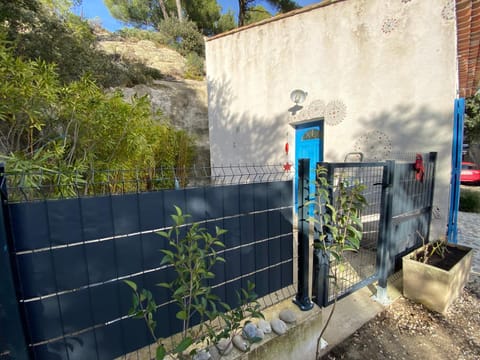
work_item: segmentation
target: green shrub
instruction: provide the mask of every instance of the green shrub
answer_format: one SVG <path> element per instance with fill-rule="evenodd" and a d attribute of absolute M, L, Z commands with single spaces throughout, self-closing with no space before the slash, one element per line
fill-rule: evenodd
<path fill-rule="evenodd" d="M 124 28 L 114 32 L 119 35 L 124 39 L 141 40 L 149 40 L 162 45 L 166 45 L 168 41 L 167 37 L 161 33 L 156 31 L 146 30 L 135 28 Z"/>
<path fill-rule="evenodd" d="M 124 86 L 125 87 L 132 87 L 138 84 L 150 84 L 155 79 L 162 79 L 163 77 L 162 73 L 157 69 L 149 67 L 142 63 L 136 62 L 132 62 L 117 58 L 113 55 L 106 55 L 111 59 L 107 62 L 98 64 L 98 68 L 95 68 L 95 72 L 92 78 L 104 88 Z"/>
<path fill-rule="evenodd" d="M 185 21 L 180 22 L 175 18 L 171 18 L 164 20 L 159 24 L 158 29 L 159 33 L 166 38 L 167 45 L 178 51 L 181 55 L 186 56 L 190 53 L 193 52 L 203 57 L 205 53 L 203 36 L 194 22 L 185 20 Z"/>
<path fill-rule="evenodd" d="M 104 88 L 120 86 L 130 86 L 142 83 L 148 83 L 155 79 L 160 79 L 162 76 L 159 71 L 152 70 L 141 63 L 137 63 L 120 59 L 96 49 L 96 37 L 88 22 L 75 15 L 71 14 L 61 17 L 55 12 L 47 11 L 41 5 L 37 12 L 31 14 L 31 18 L 25 19 L 24 27 L 32 30 L 26 31 L 19 27 L 14 27 L 14 23 L 7 21 L 0 23 L 0 30 L 2 37 L 9 41 L 16 56 L 32 60 L 41 59 L 47 63 L 56 65 L 56 72 L 61 83 L 66 84 L 79 80 L 87 74 L 100 85 Z M 149 36 L 159 36 L 152 32 Z M 136 36 L 147 36 L 142 34 Z"/>
<path fill-rule="evenodd" d="M 459 210 L 462 211 L 467 212 L 471 212 L 480 213 L 480 192 L 473 190 L 461 189 Z"/>
<path fill-rule="evenodd" d="M 64 86 L 60 81 L 55 66 L 40 60 L 25 61 L 13 55 L 12 50 L 7 47 L 7 43 L 0 41 L 0 98 L 4 100 L 0 104 L 0 159 L 6 161 L 9 170 L 19 174 L 25 171 L 40 171 L 51 178 L 30 178 L 28 187 L 34 189 L 50 184 L 62 184 L 67 187 L 87 178 L 94 173 L 87 173 L 86 169 L 146 169 L 160 166 L 171 167 L 188 167 L 192 158 L 192 140 L 185 132 L 176 130 L 167 124 L 161 124 L 153 118 L 150 102 L 146 96 L 133 98 L 130 103 L 125 102 L 121 92 L 107 94 L 87 75 Z M 55 179 L 56 172 L 70 174 L 71 177 Z M 101 179 L 93 179 L 96 184 Z"/>
<path fill-rule="evenodd" d="M 186 56 L 186 61 L 185 78 L 195 80 L 201 80 L 205 77 L 204 63 L 204 59 L 197 54 L 192 52 Z"/>
<path fill-rule="evenodd" d="M 159 231 L 158 234 L 166 239 L 169 245 L 168 249 L 159 250 L 164 254 L 159 266 L 171 266 L 176 276 L 169 282 L 163 282 L 156 285 L 170 290 L 172 303 L 176 305 L 177 309 L 176 318 L 183 322 L 182 331 L 175 341 L 180 340 L 179 344 L 172 341 L 171 351 L 168 351 L 156 334 L 156 325 L 155 316 L 158 306 L 151 291 L 139 288 L 136 283 L 130 280 L 124 281 L 132 289 L 132 307 L 128 313 L 135 318 L 144 320 L 154 341 L 158 344 L 156 352 L 156 359 L 173 358 L 167 355 L 175 354 L 178 359 L 191 359 L 198 349 L 192 349 L 187 357 L 184 353 L 193 343 L 199 347 L 216 342 L 223 338 L 231 342 L 234 336 L 240 333 L 241 327 L 253 318 L 264 318 L 254 290 L 254 284 L 248 281 L 247 288 L 237 292 L 238 307 L 233 309 L 213 293 L 210 283 L 215 277 L 214 268 L 215 264 L 225 262 L 224 258 L 219 255 L 219 251 L 225 247 L 222 237 L 227 231 L 215 226 L 215 233 L 211 234 L 199 223 L 189 223 L 191 215 L 183 213 L 180 207 L 175 206 L 175 214 L 170 215 L 175 225 L 167 231 Z M 193 327 L 192 321 L 196 318 L 199 322 L 199 327 Z M 219 318 L 223 320 L 222 329 L 217 328 Z"/>

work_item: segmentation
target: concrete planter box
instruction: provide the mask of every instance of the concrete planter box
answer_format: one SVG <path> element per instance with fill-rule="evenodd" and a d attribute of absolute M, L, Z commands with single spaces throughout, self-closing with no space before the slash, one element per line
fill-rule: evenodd
<path fill-rule="evenodd" d="M 468 247 L 458 245 L 448 244 L 448 249 L 457 249 L 465 253 L 463 257 L 449 270 L 447 271 L 437 267 L 414 260 L 414 257 L 418 250 L 412 252 L 402 258 L 403 272 L 403 292 L 404 296 L 416 302 L 421 303 L 431 310 L 441 313 L 445 313 L 451 304 L 461 293 L 463 288 L 468 280 L 471 268 L 473 254 L 473 250 Z M 449 257 L 447 252 L 446 257 Z"/>

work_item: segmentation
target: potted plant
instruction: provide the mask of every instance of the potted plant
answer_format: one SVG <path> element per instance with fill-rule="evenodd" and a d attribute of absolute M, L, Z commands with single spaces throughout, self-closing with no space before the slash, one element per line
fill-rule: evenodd
<path fill-rule="evenodd" d="M 422 240 L 423 245 L 419 248 L 406 255 L 402 258 L 403 274 L 403 294 L 405 297 L 422 304 L 431 310 L 444 314 L 455 299 L 459 297 L 463 288 L 468 280 L 471 268 L 473 254 L 473 250 L 469 247 L 448 243 L 444 240 L 426 243 L 424 237 L 417 233 Z"/>

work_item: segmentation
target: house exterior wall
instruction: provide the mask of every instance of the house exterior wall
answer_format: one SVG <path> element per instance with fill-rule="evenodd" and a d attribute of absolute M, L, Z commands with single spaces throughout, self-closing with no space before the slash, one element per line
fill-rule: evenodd
<path fill-rule="evenodd" d="M 326 4 L 313 5 L 290 16 L 285 16 L 248 28 L 211 39 L 206 42 L 210 140 L 212 165 L 277 163 L 294 162 L 294 152 L 286 154 L 284 148 L 287 141 L 294 150 L 295 130 L 291 123 L 316 118 L 324 118 L 324 161 L 342 161 L 348 152 L 363 151 L 367 159 L 381 160 L 395 158 L 395 153 L 437 151 L 439 155 L 434 204 L 440 210 L 435 212 L 434 222 L 439 234 L 444 234 L 448 210 L 454 100 L 456 96 L 456 58 L 454 2 L 449 0 L 345 0 Z M 303 108 L 294 115 L 288 109 L 294 105 L 290 98 L 291 91 L 297 88 L 309 92 Z"/>

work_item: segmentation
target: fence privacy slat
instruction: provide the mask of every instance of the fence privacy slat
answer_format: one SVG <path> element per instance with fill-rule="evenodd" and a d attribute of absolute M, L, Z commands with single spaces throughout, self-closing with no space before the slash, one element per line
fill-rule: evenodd
<path fill-rule="evenodd" d="M 186 189 L 186 208 L 183 210 L 192 217 L 189 219 L 194 222 L 200 222 L 206 220 L 206 210 L 209 204 L 205 197 L 205 188 L 194 188 L 192 189 Z"/>
<path fill-rule="evenodd" d="M 125 352 L 123 344 L 124 338 L 122 334 L 122 328 L 121 323 L 117 322 L 101 328 L 95 329 L 95 337 L 97 344 L 98 354 L 98 358 L 101 359 L 115 358 L 120 356 L 124 354 Z"/>
<path fill-rule="evenodd" d="M 101 196 L 103 197 L 85 198 L 80 199 L 82 211 L 83 225 L 83 232 L 86 240 L 91 240 L 104 238 L 114 236 L 113 222 L 113 218 L 111 200 L 111 196 Z"/>
<path fill-rule="evenodd" d="M 63 331 L 66 333 L 73 333 L 94 326 L 91 306 L 88 289 L 85 290 L 82 290 L 71 293 L 63 294 L 59 296 L 59 302 L 63 326 Z"/>
<path fill-rule="evenodd" d="M 255 184 L 259 186 L 254 186 L 253 190 L 254 204 L 254 210 L 257 211 L 262 211 L 267 209 L 268 200 L 267 202 L 267 200 L 269 195 L 268 188 L 268 184 L 266 183 L 262 183 L 260 184 Z"/>
<path fill-rule="evenodd" d="M 161 227 L 165 224 L 165 215 L 163 207 L 163 202 L 164 192 L 160 190 L 159 192 L 143 193 L 138 194 L 139 208 L 139 217 L 141 225 L 141 231 L 145 231 L 150 230 L 157 229 Z M 168 214 L 171 213 L 169 208 Z"/>
<path fill-rule="evenodd" d="M 142 243 L 142 237 L 138 235 L 115 239 L 115 245 L 116 259 L 118 271 L 118 277 L 126 276 L 130 274 L 139 272 L 145 269 L 143 264 Z"/>
<path fill-rule="evenodd" d="M 17 257 L 19 268 L 19 275 L 22 285 L 23 296 L 26 298 L 30 298 L 40 296 L 44 296 L 55 292 L 57 289 L 55 278 L 55 274 L 50 252 L 41 252 L 39 253 L 30 253 L 18 256 Z"/>
<path fill-rule="evenodd" d="M 222 186 L 212 188 L 205 188 L 205 200 L 206 204 L 205 208 L 206 214 L 206 218 L 209 219 L 221 218 L 223 215 L 223 203 L 224 187 Z"/>
<path fill-rule="evenodd" d="M 97 286 L 90 289 L 90 293 L 92 304 L 92 313 L 95 324 L 100 324 L 105 323 L 114 319 L 120 318 L 121 314 L 120 309 L 120 299 L 112 294 L 118 294 L 118 286 L 123 286 L 123 284 L 116 282 L 108 283 L 101 286 Z"/>
<path fill-rule="evenodd" d="M 50 201 L 46 202 L 47 207 L 48 225 L 51 246 L 77 243 L 83 241 L 82 226 L 82 222 L 80 201 L 60 200 L 56 201 Z"/>
<path fill-rule="evenodd" d="M 85 259 L 83 251 L 84 251 L 83 246 L 74 246 L 76 247 L 61 248 L 52 251 L 53 262 L 58 291 L 73 290 L 88 285 L 88 272 L 87 263 Z"/>
<path fill-rule="evenodd" d="M 225 237 L 225 244 L 227 248 L 233 248 L 238 246 L 241 244 L 240 233 L 240 218 L 238 217 L 231 217 L 233 218 L 228 218 L 224 219 L 223 223 L 223 227 L 227 232 L 228 236 Z"/>
<path fill-rule="evenodd" d="M 262 183 L 170 190 L 147 193 L 102 196 L 17 203 L 8 205 L 13 217 L 14 242 L 21 281 L 21 305 L 27 320 L 28 336 L 35 359 L 99 359 L 116 358 L 154 342 L 143 321 L 127 317 L 132 304 L 132 290 L 122 281 L 126 279 L 136 282 L 139 288 L 147 288 L 154 296 L 159 309 L 155 315 L 158 336 L 167 337 L 182 330 L 182 323 L 176 317 L 177 305 L 171 302 L 171 291 L 156 284 L 172 281 L 176 275 L 172 267 L 160 266 L 162 254 L 159 250 L 169 248 L 168 240 L 156 233 L 159 229 L 167 230 L 173 223 L 170 215 L 175 212 L 174 205 L 181 207 L 184 213 L 192 215 L 191 221 L 199 221 L 206 230 L 215 235 L 216 227 L 226 229 L 227 233 L 221 237 L 226 246 L 216 248 L 227 261 L 216 263 L 213 269 L 216 278 L 209 280 L 213 293 L 233 307 L 238 306 L 237 292 L 250 281 L 256 284 L 255 292 L 261 297 L 293 284 L 292 181 L 277 181 L 270 183 Z M 195 317 L 191 324 L 199 323 L 200 318 Z M 181 236 L 185 234 L 187 228 L 181 228 Z"/>
<path fill-rule="evenodd" d="M 170 215 L 175 213 L 175 205 L 183 210 L 185 209 L 185 190 L 165 190 L 163 193 L 163 204 L 157 204 L 157 206 L 162 206 L 163 210 L 164 217 L 162 227 L 166 227 L 174 225 L 173 221 Z"/>
<path fill-rule="evenodd" d="M 45 344 L 34 347 L 34 359 L 67 359 L 68 354 L 67 353 L 67 349 L 64 339 L 47 344 Z"/>
<path fill-rule="evenodd" d="M 30 302 L 25 305 L 29 323 L 29 337 L 33 343 L 40 342 L 49 339 L 55 338 L 63 335 L 61 316 L 58 299 L 55 296 L 38 301 Z"/>
<path fill-rule="evenodd" d="M 15 251 L 21 251 L 42 248 L 50 246 L 47 212 L 47 206 L 45 202 L 33 202 L 35 203 L 21 204 L 9 204 L 9 210 L 11 215 L 12 229 L 15 242 Z"/>
<path fill-rule="evenodd" d="M 240 185 L 239 188 L 240 209 L 240 213 L 246 213 L 255 211 L 254 206 L 254 188 L 256 184 L 246 184 L 244 185 Z"/>
<path fill-rule="evenodd" d="M 120 235 L 139 232 L 140 230 L 140 220 L 138 212 L 139 211 L 138 200 L 138 194 L 127 194 L 125 195 L 118 195 L 112 196 L 111 204 L 112 208 L 113 223 L 115 235 Z"/>

